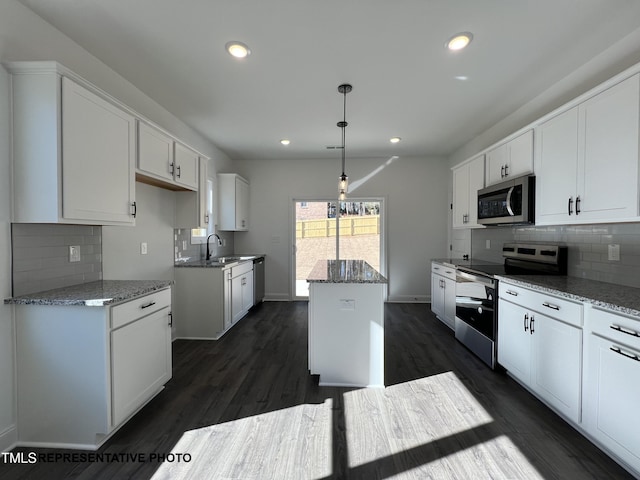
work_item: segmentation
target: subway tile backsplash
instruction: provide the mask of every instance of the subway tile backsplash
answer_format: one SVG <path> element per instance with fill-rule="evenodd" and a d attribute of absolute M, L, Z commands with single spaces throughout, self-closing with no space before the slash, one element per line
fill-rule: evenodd
<path fill-rule="evenodd" d="M 15 296 L 102 279 L 102 230 L 100 226 L 44 224 L 12 224 L 12 253 L 13 295 Z M 80 262 L 69 262 L 69 246 L 80 246 Z"/>
<path fill-rule="evenodd" d="M 472 230 L 472 256 L 477 259 L 499 262 L 503 261 L 501 249 L 503 244 L 507 242 L 532 243 L 555 243 L 568 246 L 568 275 L 617 284 L 640 287 L 640 223 L 626 223 L 622 224 L 604 224 L 584 225 L 500 227 Z M 620 260 L 608 260 L 608 245 L 620 245 Z"/>

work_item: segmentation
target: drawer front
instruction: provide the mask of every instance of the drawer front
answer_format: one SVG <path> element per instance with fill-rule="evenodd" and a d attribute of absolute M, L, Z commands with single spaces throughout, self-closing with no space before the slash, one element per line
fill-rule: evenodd
<path fill-rule="evenodd" d="M 455 281 L 456 277 L 456 269 L 453 267 L 444 265 L 436 262 L 432 262 L 432 273 L 436 274 L 441 276 Z"/>
<path fill-rule="evenodd" d="M 612 340 L 613 341 L 640 351 L 640 318 L 636 318 L 600 309 L 594 307 L 587 310 L 587 327 L 594 333 Z"/>
<path fill-rule="evenodd" d="M 253 268 L 253 264 L 250 260 L 249 262 L 245 262 L 236 266 L 232 267 L 232 273 L 231 271 L 232 278 L 233 278 L 251 271 Z"/>
<path fill-rule="evenodd" d="M 578 327 L 582 327 L 583 323 L 582 316 L 582 304 L 574 302 L 541 292 L 534 291 L 530 289 L 518 286 L 501 281 L 499 284 L 499 297 L 506 300 L 510 301 L 527 309 L 541 313 L 548 316 Z"/>
<path fill-rule="evenodd" d="M 152 313 L 171 305 L 171 288 L 152 293 L 115 306 L 111 308 L 111 328 L 117 328 L 136 319 Z"/>

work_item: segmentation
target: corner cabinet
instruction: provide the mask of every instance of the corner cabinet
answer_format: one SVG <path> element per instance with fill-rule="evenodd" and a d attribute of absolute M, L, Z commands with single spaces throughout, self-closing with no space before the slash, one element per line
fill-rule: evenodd
<path fill-rule="evenodd" d="M 112 225 L 134 225 L 136 212 L 135 197 L 135 158 L 136 150 L 135 117 L 121 105 L 107 95 L 86 85 L 70 72 L 53 62 L 17 62 L 5 64 L 12 77 L 14 222 L 35 223 L 62 223 Z"/>
<path fill-rule="evenodd" d="M 16 334 L 18 422 L 20 426 L 19 445 L 67 448 L 96 449 L 158 393 L 172 376 L 171 339 L 171 289 L 167 288 L 110 307 L 92 306 L 16 305 Z"/>
<path fill-rule="evenodd" d="M 536 128 L 536 224 L 560 224 L 637 219 L 639 213 L 638 194 L 639 133 L 640 101 L 640 75 L 636 74 L 546 121 Z"/>
<path fill-rule="evenodd" d="M 218 229 L 224 231 L 247 231 L 249 228 L 249 181 L 236 174 L 228 174 L 218 174 Z"/>
<path fill-rule="evenodd" d="M 477 191 L 484 187 L 485 171 L 485 156 L 481 155 L 469 161 L 453 168 L 453 228 L 471 228 L 480 226 L 477 222 Z"/>

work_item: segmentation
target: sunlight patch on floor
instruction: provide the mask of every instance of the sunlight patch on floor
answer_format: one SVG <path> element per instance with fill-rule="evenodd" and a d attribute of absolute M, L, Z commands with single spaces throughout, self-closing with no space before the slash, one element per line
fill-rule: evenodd
<path fill-rule="evenodd" d="M 163 463 L 154 475 L 152 480 L 198 480 L 210 478 L 257 479 L 307 479 L 328 477 L 331 473 L 332 423 L 331 399 L 321 404 L 306 404 L 188 431 L 182 436 L 171 453 L 189 453 L 193 459 L 188 463 Z"/>
<path fill-rule="evenodd" d="M 388 478 L 435 478 L 439 479 L 458 478 L 520 478 L 524 479 L 541 478 L 536 471 L 509 438 L 498 433 L 493 424 L 493 419 L 452 371 L 396 385 L 381 390 L 365 389 L 344 393 L 346 430 L 349 456 L 349 469 L 354 472 L 375 466 L 385 471 L 399 472 Z"/>

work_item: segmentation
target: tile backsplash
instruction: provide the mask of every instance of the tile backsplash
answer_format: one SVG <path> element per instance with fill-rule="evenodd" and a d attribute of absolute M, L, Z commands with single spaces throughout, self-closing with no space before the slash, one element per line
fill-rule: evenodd
<path fill-rule="evenodd" d="M 610 224 L 543 226 L 494 227 L 472 231 L 472 255 L 474 259 L 502 262 L 502 245 L 507 242 L 532 243 L 553 243 L 568 246 L 568 275 L 617 284 L 640 287 L 640 223 Z M 608 245 L 620 245 L 620 260 L 608 260 Z"/>
<path fill-rule="evenodd" d="M 93 281 L 102 279 L 102 230 L 101 226 L 44 224 L 12 224 L 12 258 L 13 296 L 19 295 Z M 76 262 L 69 262 L 69 246 L 80 246 L 80 260 Z"/>

